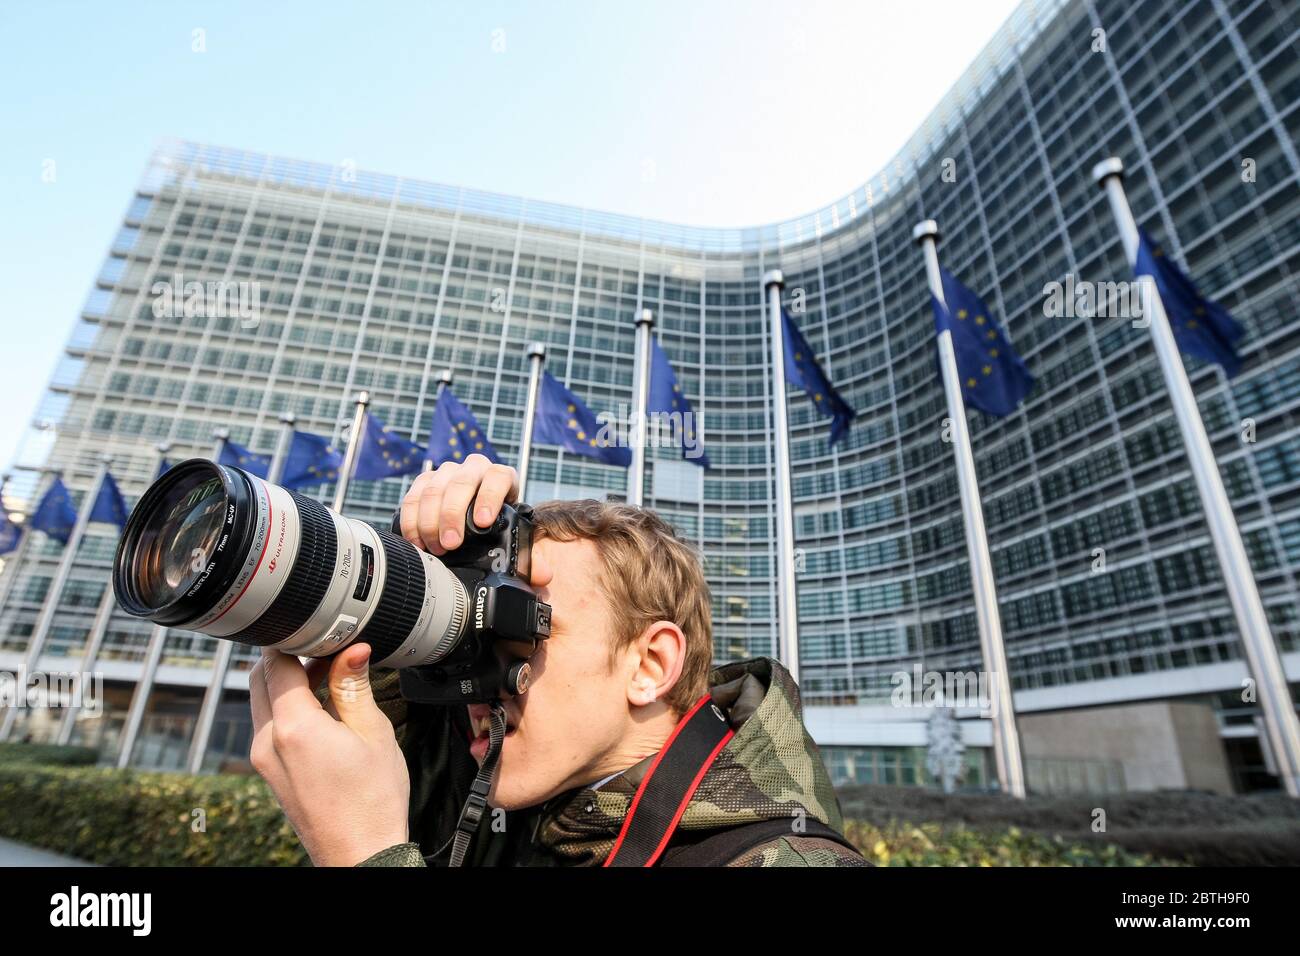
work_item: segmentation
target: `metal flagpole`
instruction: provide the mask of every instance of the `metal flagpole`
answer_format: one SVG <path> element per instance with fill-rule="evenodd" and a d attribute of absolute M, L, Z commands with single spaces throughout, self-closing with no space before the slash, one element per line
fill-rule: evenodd
<path fill-rule="evenodd" d="M 77 715 L 81 709 L 80 699 L 86 685 L 86 678 L 92 674 L 116 601 L 114 589 L 109 581 L 99 603 L 83 655 L 77 671 L 72 674 L 71 698 L 64 706 L 56 741 L 60 745 L 67 745 L 71 738 Z"/>
<path fill-rule="evenodd" d="M 168 634 L 168 627 L 155 624 L 151 630 L 141 676 L 133 694 L 119 747 L 117 762 L 119 768 L 128 768 L 142 721 Z"/>
<path fill-rule="evenodd" d="M 778 581 L 778 657 L 797 683 L 800 675 L 797 597 L 795 575 L 791 480 L 784 333 L 781 312 L 781 294 L 784 284 L 783 272 L 772 269 L 764 275 L 762 281 L 769 312 L 771 347 L 771 372 L 773 381 L 776 466 L 777 556 Z"/>
<path fill-rule="evenodd" d="M 76 555 L 111 461 L 111 456 L 104 455 L 83 501 L 75 524 L 60 560 L 56 573 L 37 621 L 17 677 L 18 694 L 24 694 L 30 674 L 38 669 L 40 656 L 48 638 L 63 591 L 71 574 Z M 0 741 L 8 740 L 16 721 L 19 708 L 16 704 L 5 709 L 3 718 L 0 722 Z"/>
<path fill-rule="evenodd" d="M 1151 276 L 1141 276 L 1143 298 L 1152 341 L 1189 460 L 1234 613 L 1250 673 L 1255 681 L 1267 736 L 1286 792 L 1293 798 L 1300 797 L 1300 726 L 1280 659 L 1234 515 L 1156 284 Z M 1095 165 L 1092 176 L 1106 192 L 1128 262 L 1135 265 L 1139 240 L 1137 227 L 1123 187 L 1123 162 L 1113 156 Z"/>
<path fill-rule="evenodd" d="M 1000 789 L 1014 798 L 1025 798 L 1025 779 L 995 585 L 967 420 L 951 332 L 946 329 L 938 335 L 938 349 L 951 431 L 983 662 L 989 682 L 993 745 Z M 946 307 L 936 247 L 939 230 L 934 220 L 924 220 L 913 229 L 913 237 L 921 244 L 930 291 Z"/>
<path fill-rule="evenodd" d="M 435 395 L 435 414 L 436 412 L 436 403 L 441 397 L 445 389 L 451 385 L 453 378 L 453 373 L 451 369 L 443 369 L 439 375 L 439 381 Z M 431 457 L 426 457 L 421 468 L 424 473 L 433 470 L 434 465 Z M 432 456 L 433 451 L 431 446 L 428 451 L 429 456 Z"/>
<path fill-rule="evenodd" d="M 353 423 L 343 464 L 336 487 L 333 503 L 333 510 L 337 513 L 342 513 L 352 473 L 360 447 L 364 432 L 366 410 L 370 402 L 370 393 L 365 389 L 357 394 Z"/>
<path fill-rule="evenodd" d="M 164 626 L 155 624 L 152 628 L 140 679 L 133 693 L 117 758 L 117 766 L 122 769 L 129 766 L 165 647 L 169 629 Z M 229 436 L 229 429 L 219 428 L 212 433 L 215 442 L 211 460 L 217 461 Z M 218 641 L 218 654 L 222 645 L 228 645 L 228 641 Z"/>
<path fill-rule="evenodd" d="M 273 484 L 278 484 L 282 481 L 296 421 L 296 415 L 291 412 L 281 413 L 280 420 L 282 425 L 268 470 L 268 481 Z"/>
<path fill-rule="evenodd" d="M 201 704 L 187 757 L 187 770 L 192 774 L 200 774 L 210 740 L 216 716 L 224 691 L 226 678 L 235 646 L 233 642 L 221 640 L 217 642 L 208 686 Z M 281 427 L 268 471 L 268 482 L 279 483 L 282 479 L 297 417 L 291 412 L 284 412 L 280 417 Z"/>
<path fill-rule="evenodd" d="M 531 447 L 538 396 L 541 380 L 542 368 L 545 357 L 545 346 L 538 341 L 529 345 L 530 373 L 518 464 L 519 492 L 521 500 L 526 500 L 527 479 L 531 454 Z"/>
<path fill-rule="evenodd" d="M 57 737 L 57 744 L 66 745 L 70 741 L 81 706 L 80 700 L 83 692 L 85 678 L 93 673 L 116 602 L 115 593 L 110 580 L 102 597 L 87 640 L 78 671 L 73 676 L 72 698 L 64 710 Z M 157 445 L 158 457 L 150 476 L 156 475 L 171 446 L 168 441 Z"/>
<path fill-rule="evenodd" d="M 643 504 L 646 447 L 648 436 L 648 402 L 650 386 L 651 338 L 654 319 L 651 309 L 642 309 L 636 319 L 634 387 L 632 417 L 630 424 L 632 447 L 632 463 L 629 469 L 627 503 L 638 506 Z"/>

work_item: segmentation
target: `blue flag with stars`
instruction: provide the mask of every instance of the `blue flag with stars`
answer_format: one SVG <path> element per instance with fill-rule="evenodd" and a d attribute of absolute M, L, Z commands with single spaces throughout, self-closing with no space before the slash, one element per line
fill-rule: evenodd
<path fill-rule="evenodd" d="M 343 463 L 343 457 L 324 436 L 294 430 L 279 484 L 288 489 L 336 481 Z"/>
<path fill-rule="evenodd" d="M 67 544 L 77 521 L 78 516 L 69 492 L 59 476 L 54 481 L 41 499 L 29 522 L 31 529 L 42 531 L 52 538 Z"/>
<path fill-rule="evenodd" d="M 218 463 L 229 466 L 236 467 L 264 479 L 268 478 L 271 461 L 271 456 L 256 453 L 227 439 L 222 444 L 221 452 L 218 458 Z"/>
<path fill-rule="evenodd" d="M 384 478 L 420 473 L 425 455 L 425 449 L 385 424 L 368 411 L 365 416 L 365 426 L 352 477 L 359 480 L 376 480 Z"/>
<path fill-rule="evenodd" d="M 698 438 L 695 417 L 691 404 L 681 390 L 670 361 L 656 339 L 651 336 L 651 368 L 646 413 L 651 414 L 659 413 L 674 416 L 669 419 L 676 441 L 682 446 L 684 459 L 706 469 L 711 466 Z"/>
<path fill-rule="evenodd" d="M 430 434 L 427 457 L 435 467 L 449 461 L 463 461 L 469 454 L 481 454 L 496 464 L 501 461 L 485 432 L 472 413 L 453 393 L 450 387 L 445 386 L 435 405 Z"/>
<path fill-rule="evenodd" d="M 1012 412 L 1029 393 L 1034 381 L 1023 360 L 1015 351 L 986 306 L 978 296 L 942 267 L 940 271 L 946 307 L 932 294 L 931 301 L 937 334 L 950 330 L 964 403 L 991 415 L 1004 416 Z"/>
<path fill-rule="evenodd" d="M 154 479 L 155 480 L 162 477 L 172 466 L 170 462 L 165 458 L 160 460 L 158 469 Z"/>
<path fill-rule="evenodd" d="M 1137 276 L 1147 275 L 1154 279 L 1166 312 L 1177 346 L 1181 352 L 1206 361 L 1219 364 L 1230 379 L 1240 371 L 1241 361 L 1234 347 L 1243 334 L 1242 326 L 1220 305 L 1203 297 L 1189 278 L 1168 260 L 1160 246 L 1154 243 L 1143 231 L 1139 230 L 1139 242 L 1134 271 Z"/>
<path fill-rule="evenodd" d="M 830 440 L 832 446 L 846 434 L 856 413 L 832 386 L 816 359 L 812 350 L 787 311 L 782 307 L 782 316 L 785 368 L 788 384 L 801 388 L 812 398 L 815 406 L 822 416 L 832 418 Z"/>
<path fill-rule="evenodd" d="M 630 467 L 632 455 L 629 448 L 621 447 L 607 435 L 601 435 L 602 426 L 587 406 L 548 372 L 543 371 L 534 421 L 534 442 L 559 446 L 573 453 L 623 467 Z"/>
<path fill-rule="evenodd" d="M 6 554 L 16 549 L 22 532 L 21 527 L 13 522 L 8 512 L 0 501 L 0 554 Z"/>
<path fill-rule="evenodd" d="M 125 526 L 128 510 L 120 490 L 112 476 L 106 472 L 103 477 L 101 484 L 89 517 L 89 521 L 94 521 L 115 524 L 121 529 Z"/>

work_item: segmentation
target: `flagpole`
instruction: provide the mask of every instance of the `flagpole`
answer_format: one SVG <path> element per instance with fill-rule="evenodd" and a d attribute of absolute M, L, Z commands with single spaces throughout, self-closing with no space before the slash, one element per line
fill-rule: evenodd
<path fill-rule="evenodd" d="M 531 452 L 532 438 L 543 364 L 545 359 L 545 346 L 538 341 L 529 345 L 530 372 L 520 449 L 518 469 L 519 493 L 521 500 L 526 498 L 527 481 Z"/>
<path fill-rule="evenodd" d="M 296 415 L 290 411 L 280 414 L 281 429 L 277 437 L 277 443 L 268 470 L 268 482 L 278 484 L 282 481 L 296 421 Z"/>
<path fill-rule="evenodd" d="M 648 402 L 650 386 L 651 338 L 654 320 L 652 311 L 647 308 L 641 310 L 636 319 L 634 393 L 631 427 L 632 453 L 632 463 L 629 471 L 627 501 L 630 505 L 641 506 L 643 502 L 646 450 L 648 426 Z"/>
<path fill-rule="evenodd" d="M 370 401 L 370 393 L 365 389 L 357 394 L 355 411 L 347 449 L 336 487 L 333 503 L 333 510 L 337 513 L 342 513 L 351 477 L 363 438 L 366 411 Z"/>
<path fill-rule="evenodd" d="M 994 578 L 967 419 L 951 332 L 946 329 L 939 333 L 937 342 L 951 431 L 983 662 L 989 682 L 993 745 L 1000 789 L 1014 798 L 1022 799 L 1026 796 L 1024 773 Z M 946 307 L 936 246 L 939 230 L 934 220 L 924 220 L 913 229 L 913 238 L 921 244 L 930 292 Z"/>
<path fill-rule="evenodd" d="M 764 275 L 762 281 L 768 305 L 771 343 L 771 372 L 773 385 L 776 458 L 777 562 L 778 578 L 778 657 L 798 684 L 800 673 L 797 594 L 795 576 L 791 478 L 784 334 L 781 312 L 781 295 L 784 284 L 783 272 L 774 269 Z"/>
<path fill-rule="evenodd" d="M 74 527 L 61 557 L 56 573 L 37 621 L 17 677 L 18 693 L 24 694 L 30 674 L 38 669 L 39 659 L 49 635 L 62 593 L 70 576 L 77 553 L 112 459 L 110 455 L 103 455 L 93 480 L 83 501 Z M 5 709 L 0 725 L 0 742 L 8 740 L 16 720 L 19 708 L 16 704 Z"/>
<path fill-rule="evenodd" d="M 1255 681 L 1267 735 L 1286 793 L 1300 799 L 1300 726 L 1280 658 L 1253 575 L 1236 520 L 1156 283 L 1151 276 L 1140 276 L 1152 341 L 1191 467 L 1236 620 L 1249 669 Z M 1139 241 L 1137 227 L 1123 187 L 1123 162 L 1113 156 L 1095 165 L 1092 177 L 1105 190 L 1129 266 L 1135 265 Z"/>
<path fill-rule="evenodd" d="M 93 672 L 97 662 L 116 601 L 114 590 L 110 579 L 102 597 L 83 653 L 78 672 L 73 675 L 72 699 L 64 710 L 56 740 L 58 745 L 66 745 L 70 742 L 77 716 L 81 709 L 80 699 L 84 682 L 83 678 Z M 157 444 L 158 458 L 150 475 L 157 474 L 171 446 L 168 441 Z"/>
<path fill-rule="evenodd" d="M 225 682 L 234 650 L 234 642 L 219 641 L 215 650 L 208 684 L 201 704 L 187 757 L 187 771 L 192 774 L 200 774 L 225 686 Z M 268 471 L 268 482 L 277 484 L 282 480 L 297 416 L 291 412 L 283 412 L 280 417 L 281 426 Z"/>
<path fill-rule="evenodd" d="M 223 692 L 225 680 L 235 644 L 231 641 L 218 639 L 208 685 L 201 704 L 187 757 L 187 771 L 192 774 L 200 773 Z"/>
<path fill-rule="evenodd" d="M 83 655 L 77 671 L 72 674 L 70 699 L 64 707 L 55 743 L 61 746 L 69 744 L 77 715 L 81 709 L 80 699 L 85 685 L 85 678 L 91 674 L 101 647 L 116 601 L 114 590 L 110 579 L 101 597 Z"/>
<path fill-rule="evenodd" d="M 133 693 L 117 757 L 117 767 L 123 769 L 129 766 L 168 637 L 169 630 L 166 626 L 155 624 L 151 630 L 141 676 Z M 211 460 L 215 462 L 219 459 L 225 444 L 229 437 L 229 428 L 219 428 L 213 431 L 214 444 Z M 229 645 L 229 641 L 218 641 L 218 655 L 222 645 Z"/>
<path fill-rule="evenodd" d="M 437 404 L 446 388 L 450 387 L 453 380 L 453 371 L 450 369 L 443 369 L 439 375 L 439 380 L 435 395 L 435 415 Z M 433 470 L 434 465 L 431 457 L 433 453 L 431 441 L 428 452 L 422 466 L 422 472 L 427 472 Z"/>

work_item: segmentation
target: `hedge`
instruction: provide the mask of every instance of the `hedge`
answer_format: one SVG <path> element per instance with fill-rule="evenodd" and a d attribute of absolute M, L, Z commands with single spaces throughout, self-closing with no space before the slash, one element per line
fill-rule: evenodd
<path fill-rule="evenodd" d="M 999 830 L 976 830 L 961 825 L 947 826 L 937 823 L 914 824 L 894 820 L 881 827 L 851 819 L 846 821 L 846 835 L 868 859 L 879 866 L 1020 866 L 1024 867 L 1063 866 L 1147 866 L 1160 864 L 1149 856 L 1131 853 L 1118 846 L 1107 844 L 1089 847 L 1060 838 L 1025 832 L 1014 826 Z"/>
<path fill-rule="evenodd" d="M 947 794 L 913 788 L 876 786 L 848 788 L 840 792 L 848 837 L 876 864 L 902 866 L 1146 866 L 1159 861 L 1205 865 L 1294 865 L 1300 861 L 1300 803 L 1280 794 L 1232 797 L 1186 792 L 1118 794 L 1101 797 L 1032 798 L 1018 802 L 997 795 Z M 76 766 L 94 759 L 93 750 L 15 744 L 0 746 L 0 835 L 106 865 L 308 865 L 307 856 L 264 781 L 252 775 L 195 776 Z M 1099 806 L 1107 812 L 1107 833 L 1091 833 L 1092 811 Z"/>
<path fill-rule="evenodd" d="M 99 864 L 139 866 L 208 865 L 307 865 L 310 860 L 262 779 L 241 775 L 195 776 L 102 768 L 44 766 L 16 761 L 0 761 L 0 835 Z M 882 828 L 851 820 L 847 834 L 868 858 L 881 865 L 959 865 L 980 866 L 1141 865 L 1151 861 L 1111 847 L 1086 848 L 1011 828 L 989 833 L 963 827 L 945 828 L 937 824 L 890 823 Z"/>
<path fill-rule="evenodd" d="M 840 789 L 839 800 L 847 818 L 876 821 L 927 820 L 953 831 L 969 830 L 979 834 L 1006 834 L 1012 826 L 1024 834 L 1049 840 L 1060 839 L 1096 855 L 1116 846 L 1129 853 L 1198 866 L 1271 866 L 1300 864 L 1300 803 L 1280 791 L 1235 796 L 1193 791 L 1158 791 L 1086 796 L 1030 796 L 1022 801 L 995 794 L 945 794 L 936 790 L 880 785 L 863 785 Z M 1105 811 L 1105 833 L 1092 832 L 1095 810 Z"/>
<path fill-rule="evenodd" d="M 255 865 L 304 866 L 310 861 L 266 784 L 259 778 L 240 775 L 195 776 L 102 768 L 46 766 L 15 762 L 0 764 L 0 835 L 98 864 L 132 866 Z"/>
<path fill-rule="evenodd" d="M 93 766 L 97 761 L 97 753 L 93 748 L 44 744 L 16 743 L 0 743 L 0 764 L 11 763 L 36 763 L 50 765 L 73 766 Z"/>

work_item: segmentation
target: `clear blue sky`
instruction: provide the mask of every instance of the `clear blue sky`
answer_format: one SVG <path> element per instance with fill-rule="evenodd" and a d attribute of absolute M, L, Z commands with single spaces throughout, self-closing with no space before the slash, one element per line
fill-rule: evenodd
<path fill-rule="evenodd" d="M 0 3 L 0 281 L 3 287 L 0 465 L 10 463 L 156 139 L 172 136 L 402 175 L 691 224 L 737 226 L 770 222 L 808 212 L 852 190 L 891 158 L 1012 11 L 1016 0 L 848 0 L 800 3 L 763 0 L 562 0 L 395 3 L 164 2 L 76 3 L 32 0 Z M 194 30 L 202 30 L 206 52 L 192 51 Z M 54 161 L 55 182 L 41 182 L 46 161 Z"/>

